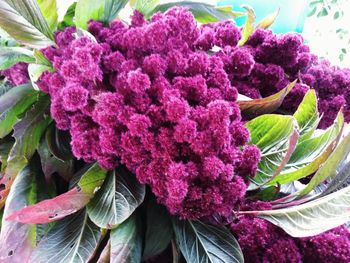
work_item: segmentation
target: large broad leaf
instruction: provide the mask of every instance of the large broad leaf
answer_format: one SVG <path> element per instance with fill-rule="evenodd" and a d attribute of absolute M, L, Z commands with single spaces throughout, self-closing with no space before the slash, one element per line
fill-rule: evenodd
<path fill-rule="evenodd" d="M 209 23 L 214 22 L 231 19 L 241 14 L 232 12 L 232 7 L 216 7 L 212 5 L 204 3 L 199 3 L 188 1 L 177 1 L 179 2 L 174 2 L 162 4 L 157 6 L 153 9 L 151 13 L 154 13 L 158 11 L 163 12 L 174 6 L 183 6 L 189 9 L 192 13 L 198 22 L 203 23 Z M 145 16 L 148 16 L 147 12 Z"/>
<path fill-rule="evenodd" d="M 173 225 L 177 243 L 183 255 L 187 262 L 196 263 L 200 263 L 204 262 L 211 263 L 243 263 L 244 261 L 242 252 L 238 243 L 234 237 L 226 228 L 205 224 L 199 221 L 180 221 L 174 218 Z"/>
<path fill-rule="evenodd" d="M 27 225 L 16 222 L 12 222 L 5 220 L 8 215 L 17 210 L 34 203 L 46 192 L 46 188 L 44 186 L 43 177 L 36 162 L 25 167 L 16 179 L 11 190 L 6 203 L 0 238 L 0 262 L 13 262 L 15 263 L 28 262 L 29 257 L 35 246 L 38 239 L 39 232 L 48 226 L 31 225 Z"/>
<path fill-rule="evenodd" d="M 63 14 L 60 22 L 58 26 L 58 27 L 60 30 L 64 30 L 64 28 L 69 26 L 73 26 L 75 25 L 74 20 L 76 4 L 73 0 L 70 6 L 66 6 L 67 9 L 61 10 L 62 13 L 63 11 L 64 17 Z"/>
<path fill-rule="evenodd" d="M 252 211 L 247 213 L 254 214 L 269 221 L 274 224 L 280 227 L 290 235 L 294 237 L 304 237 L 316 235 L 341 225 L 350 221 L 350 186 L 341 190 L 326 196 L 304 204 L 283 209 L 260 211 Z"/>
<path fill-rule="evenodd" d="M 119 168 L 115 171 L 110 173 L 99 191 L 87 206 L 89 215 L 92 221 L 97 225 L 103 228 L 113 228 L 127 219 L 144 200 L 145 192 L 145 186 L 140 184 L 137 180 L 136 177 L 124 168 Z"/>
<path fill-rule="evenodd" d="M 10 191 L 10 189 L 14 180 L 19 172 L 23 169 L 28 162 L 26 158 L 22 156 L 18 156 L 20 157 L 12 158 L 11 160 L 6 167 L 4 173 L 0 179 L 0 208 L 2 208 L 5 204 L 6 199 Z"/>
<path fill-rule="evenodd" d="M 43 138 L 38 148 L 38 152 L 40 156 L 41 162 L 41 166 L 46 178 L 49 179 L 51 175 L 57 172 L 62 178 L 68 182 L 69 182 L 72 177 L 73 177 L 74 171 L 74 162 L 72 158 L 69 159 L 64 161 L 59 159 L 51 153 L 46 141 Z"/>
<path fill-rule="evenodd" d="M 79 210 L 85 207 L 87 203 L 91 200 L 97 190 L 102 184 L 106 175 L 106 171 L 101 169 L 96 163 L 84 173 L 76 186 L 69 191 L 54 198 L 45 200 L 34 205 L 28 206 L 20 210 L 15 212 L 8 217 L 7 220 L 13 220 L 19 222 L 31 224 L 36 224 L 52 222 L 74 213 Z"/>
<path fill-rule="evenodd" d="M 116 17 L 121 9 L 123 9 L 128 2 L 128 0 L 103 0 L 105 1 L 104 14 L 104 21 L 108 23 L 109 22 L 116 18 Z"/>
<path fill-rule="evenodd" d="M 83 29 L 87 29 L 87 25 L 88 21 L 92 19 L 95 20 L 103 20 L 104 16 L 105 1 L 87 0 L 79 0 L 77 3 L 75 10 L 75 22 L 76 26 L 81 28 Z"/>
<path fill-rule="evenodd" d="M 345 136 L 340 143 L 332 153 L 324 164 L 320 168 L 312 178 L 305 188 L 298 193 L 298 197 L 303 196 L 309 193 L 318 185 L 324 181 L 328 178 L 334 178 L 337 174 L 337 168 L 342 161 L 347 158 L 350 152 L 350 135 Z"/>
<path fill-rule="evenodd" d="M 0 70 L 3 70 L 9 68 L 19 62 L 33 63 L 35 60 L 33 52 L 27 49 L 20 47 L 0 47 Z"/>
<path fill-rule="evenodd" d="M 49 109 L 50 101 L 48 96 L 40 96 L 37 102 L 29 109 L 24 117 L 14 125 L 14 130 L 13 137 L 15 138 L 15 142 L 14 146 L 11 151 L 8 162 L 10 162 L 12 158 L 15 158 L 19 156 L 24 156 L 28 161 L 34 153 L 38 146 L 40 142 L 42 136 L 44 132 L 48 126 L 52 121 L 49 115 Z"/>
<path fill-rule="evenodd" d="M 293 115 L 297 121 L 299 126 L 299 132 L 300 136 L 299 141 L 300 142 L 311 137 L 317 127 L 319 123 L 320 119 L 317 106 L 317 99 L 316 95 L 315 90 L 309 90 L 304 97 L 296 112 Z"/>
<path fill-rule="evenodd" d="M 125 221 L 117 228 L 112 230 L 110 236 L 111 234 L 111 252 L 110 263 L 137 263 L 141 262 L 142 240 L 141 233 L 137 219 L 136 215 L 133 215 Z"/>
<path fill-rule="evenodd" d="M 255 144 L 261 151 L 261 160 L 259 163 L 257 172 L 255 177 L 251 179 L 252 182 L 249 188 L 251 190 L 256 188 L 268 182 L 278 175 L 291 156 L 295 147 L 297 141 L 296 122 L 292 116 L 287 116 L 270 114 L 261 116 L 250 121 L 246 124 L 251 136 L 250 144 Z"/>
<path fill-rule="evenodd" d="M 71 0 L 59 1 L 55 0 L 57 1 L 56 6 L 57 4 L 58 17 L 58 21 L 61 22 L 62 22 L 65 15 L 66 15 L 67 11 L 73 4 L 77 2 L 77 0 Z"/>
<path fill-rule="evenodd" d="M 7 79 L 2 79 L 4 80 L 0 80 L 0 97 L 2 96 L 10 90 L 13 86 L 14 85 L 12 85 L 7 81 L 5 80 Z"/>
<path fill-rule="evenodd" d="M 254 10 L 249 6 L 243 6 L 243 8 L 247 10 L 247 17 L 245 25 L 243 27 L 242 32 L 242 36 L 239 42 L 238 41 L 238 46 L 243 46 L 249 38 L 251 34 L 252 34 L 255 28 L 254 29 L 254 25 L 256 17 Z"/>
<path fill-rule="evenodd" d="M 0 3 L 0 26 L 15 39 L 20 42 L 28 45 L 34 47 L 40 48 L 48 46 L 53 44 L 53 35 L 45 19 L 42 14 L 38 5 L 35 0 L 2 0 Z"/>
<path fill-rule="evenodd" d="M 18 173 L 23 169 L 35 152 L 39 144 L 41 138 L 45 130 L 52 120 L 48 114 L 50 101 L 47 96 L 40 96 L 38 101 L 29 109 L 24 117 L 19 121 L 18 121 L 14 127 L 13 137 L 15 138 L 15 143 L 10 151 L 5 172 L 5 176 L 0 180 L 0 185 L 4 185 L 4 188 L 0 190 L 0 208 L 4 205 L 7 196 L 14 180 Z"/>
<path fill-rule="evenodd" d="M 263 99 L 245 100 L 240 100 L 237 102 L 241 110 L 242 115 L 243 115 L 248 118 L 253 118 L 264 114 L 268 114 L 273 112 L 278 109 L 281 105 L 284 99 L 290 91 L 295 85 L 296 81 L 292 82 L 286 87 L 277 93 L 268 97 L 262 98 Z"/>
<path fill-rule="evenodd" d="M 137 10 L 143 14 L 147 17 L 149 17 L 153 12 L 160 1 L 158 0 L 129 0 L 131 7 Z"/>
<path fill-rule="evenodd" d="M 5 46 L 9 47 L 18 46 L 18 43 L 5 31 L 0 27 L 0 46 L 5 47 Z"/>
<path fill-rule="evenodd" d="M 329 127 L 324 133 L 316 137 L 312 137 L 297 144 L 296 148 L 291 157 L 289 161 L 285 166 L 282 172 L 273 179 L 269 184 L 283 184 L 291 182 L 305 177 L 317 171 L 320 166 L 324 163 L 332 152 L 337 143 L 343 127 L 344 123 L 344 118 L 342 113 L 340 112 L 333 126 Z"/>
<path fill-rule="evenodd" d="M 0 97 L 0 138 L 2 138 L 9 134 L 12 131 L 13 127 L 18 120 L 19 115 L 23 114 L 38 98 L 38 93 L 33 89 L 31 85 L 25 85 L 11 88 L 10 90 Z"/>
<path fill-rule="evenodd" d="M 51 30 L 53 31 L 56 29 L 58 22 L 58 16 L 57 9 L 56 0 L 36 0 L 44 17 L 46 20 Z"/>
<path fill-rule="evenodd" d="M 110 240 L 109 240 L 105 247 L 103 249 L 97 261 L 97 263 L 108 263 L 110 262 L 111 252 L 111 244 Z"/>
<path fill-rule="evenodd" d="M 323 188 L 316 196 L 325 196 L 338 190 L 340 190 L 348 186 L 350 186 L 350 162 L 349 160 L 345 160 L 339 167 L 337 170 L 337 174 L 329 181 L 327 181 Z"/>
<path fill-rule="evenodd" d="M 273 200 L 277 197 L 281 190 L 280 186 L 269 186 L 261 190 L 252 196 L 250 197 L 255 200 L 265 201 L 269 201 Z"/>
<path fill-rule="evenodd" d="M 156 201 L 151 201 L 147 206 L 147 221 L 145 241 L 145 246 L 143 252 L 142 259 L 146 260 L 163 252 L 168 246 L 173 235 L 173 231 L 170 217 L 165 207 L 159 205 L 154 202 Z"/>
<path fill-rule="evenodd" d="M 50 67 L 50 70 L 52 70 L 52 64 L 45 56 L 41 51 L 36 49 L 37 50 L 34 50 L 35 63 L 37 64 L 44 65 Z"/>
<path fill-rule="evenodd" d="M 5 138 L 7 139 L 0 140 L 0 160 L 1 166 L 0 173 L 5 171 L 5 169 L 7 165 L 7 160 L 10 152 L 13 146 L 14 142 L 15 141 Z M 1 175 L 0 177 L 1 179 Z"/>
<path fill-rule="evenodd" d="M 68 161 L 72 159 L 72 155 L 70 147 L 70 136 L 68 132 L 61 131 L 56 128 L 55 125 L 51 125 L 47 130 L 45 134 L 45 139 L 49 149 L 52 155 L 53 155 L 58 159 L 64 161 Z"/>
<path fill-rule="evenodd" d="M 36 248 L 31 255 L 30 262 L 41 263 L 50 263 L 63 262 L 67 263 L 80 262 L 88 262 L 91 257 L 92 257 L 101 235 L 100 229 L 90 221 L 85 210 L 81 210 L 75 214 L 58 221 L 45 237 L 41 240 Z"/>
<path fill-rule="evenodd" d="M 42 74 L 46 71 L 53 71 L 52 67 L 45 65 L 35 64 L 33 63 L 28 65 L 28 74 L 32 85 L 34 89 L 39 91 L 40 90 L 36 83 Z"/>

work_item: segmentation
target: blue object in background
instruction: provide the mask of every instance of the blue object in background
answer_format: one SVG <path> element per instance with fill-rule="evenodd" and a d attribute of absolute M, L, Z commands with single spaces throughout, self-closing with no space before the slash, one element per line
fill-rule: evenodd
<path fill-rule="evenodd" d="M 256 14 L 256 21 L 258 22 L 267 16 L 274 12 L 280 8 L 280 12 L 274 24 L 270 28 L 276 33 L 297 32 L 302 33 L 304 24 L 307 15 L 308 9 L 308 0 L 218 0 L 218 6 L 233 5 L 233 10 L 238 11 L 244 12 L 246 10 L 241 8 L 242 5 L 247 5 L 251 6 L 254 10 Z M 244 25 L 246 17 L 240 17 L 235 19 L 238 26 Z"/>

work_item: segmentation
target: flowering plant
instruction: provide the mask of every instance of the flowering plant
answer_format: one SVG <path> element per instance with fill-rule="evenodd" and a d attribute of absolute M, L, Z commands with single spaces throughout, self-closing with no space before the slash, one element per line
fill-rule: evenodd
<path fill-rule="evenodd" d="M 0 237 L 0 262 L 293 262 L 350 262 L 350 232 L 344 224 L 350 221 L 350 188 L 348 179 L 350 142 L 344 124 L 350 121 L 350 70 L 337 68 L 313 55 L 299 34 L 276 35 L 267 29 L 275 18 L 274 14 L 256 24 L 253 10 L 247 6 L 247 20 L 244 28 L 238 28 L 230 19 L 240 14 L 232 13 L 230 7 L 216 7 L 202 3 L 182 2 L 159 4 L 155 1 L 80 0 L 69 7 L 62 20 L 57 18 L 56 1 L 2 0 L 0 4 L 0 27 L 8 33 L 1 36 L 0 67 L 2 77 L 0 93 L 0 214 L 2 218 Z M 128 4 L 134 8 L 130 23 L 118 18 L 118 13 Z"/>

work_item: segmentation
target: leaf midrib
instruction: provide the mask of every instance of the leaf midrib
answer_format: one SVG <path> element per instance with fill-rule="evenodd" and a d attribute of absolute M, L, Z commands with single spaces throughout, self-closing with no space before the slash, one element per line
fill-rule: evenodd
<path fill-rule="evenodd" d="M 193 221 L 188 221 L 191 227 L 195 233 L 195 235 L 199 241 L 202 247 L 210 261 L 210 262 L 214 262 L 211 256 L 211 254 L 206 248 L 201 238 L 201 235 L 200 234 L 196 229 L 193 223 L 191 222 Z M 230 257 L 231 257 L 226 251 L 222 249 L 223 252 Z M 199 224 L 201 223 L 199 222 L 198 222 Z M 215 246 L 217 246 L 216 243 Z M 210 241 L 209 238 L 208 240 Z M 198 256 L 198 251 L 197 254 Z"/>
<path fill-rule="evenodd" d="M 87 220 L 88 216 L 86 211 L 85 214 L 82 226 L 81 231 L 78 237 L 79 242 L 76 243 L 76 246 L 73 252 L 73 258 L 72 256 L 71 260 L 68 262 L 73 263 L 74 261 L 75 256 L 74 255 L 79 255 L 78 251 L 79 249 L 82 238 L 85 228 L 87 224 Z"/>

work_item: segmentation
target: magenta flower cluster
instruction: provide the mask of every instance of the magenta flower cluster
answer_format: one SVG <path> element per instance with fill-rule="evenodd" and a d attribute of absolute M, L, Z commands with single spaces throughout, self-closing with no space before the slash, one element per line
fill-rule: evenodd
<path fill-rule="evenodd" d="M 221 51 L 215 54 L 223 60 L 225 69 L 229 76 L 232 85 L 237 88 L 239 93 L 255 99 L 272 95 L 287 86 L 291 81 L 298 80 L 297 84 L 286 98 L 282 106 L 286 110 L 292 113 L 295 111 L 308 89 L 312 88 L 316 90 L 318 97 L 318 104 L 320 113 L 324 115 L 319 126 L 321 128 L 326 128 L 332 124 L 339 110 L 343 107 L 346 121 L 350 122 L 350 96 L 348 90 L 350 83 L 350 70 L 331 66 L 327 60 L 318 59 L 316 55 L 311 54 L 308 46 L 304 44 L 303 38 L 299 35 L 295 33 L 280 35 L 273 34 L 271 30 L 257 29 L 250 37 L 247 43 L 242 48 L 235 45 L 226 46 Z"/>
<path fill-rule="evenodd" d="M 219 46 L 236 45 L 240 37 L 240 30 L 231 22 L 217 23 L 209 28 L 205 26 L 199 29 L 193 16 L 186 8 L 171 8 L 165 14 L 157 13 L 147 22 L 136 10 L 130 27 L 119 21 L 112 22 L 109 27 L 105 27 L 99 22 L 90 22 L 89 31 L 95 36 L 97 43 L 87 37 L 75 38 L 75 28 L 70 28 L 56 34 L 56 42 L 59 48 L 49 47 L 43 51 L 47 58 L 52 61 L 55 72 L 46 72 L 38 82 L 41 90 L 50 94 L 52 100 L 51 114 L 60 129 L 69 130 L 72 138 L 71 144 L 74 155 L 87 162 L 98 161 L 101 166 L 107 169 L 112 169 L 120 164 L 126 165 L 128 169 L 135 173 L 139 181 L 149 185 L 161 204 L 165 204 L 170 212 L 188 219 L 197 219 L 214 215 L 229 216 L 241 201 L 245 194 L 249 176 L 254 176 L 260 156 L 258 148 L 253 145 L 247 145 L 249 134 L 242 122 L 239 108 L 236 103 L 237 91 L 231 84 L 220 57 L 208 55 L 206 51 L 214 44 Z"/>
<path fill-rule="evenodd" d="M 43 53 L 52 62 L 55 72 L 45 72 L 38 81 L 39 88 L 51 96 L 51 114 L 58 128 L 69 131 L 72 137 L 71 144 L 74 155 L 88 163 L 96 161 L 105 169 L 112 169 L 119 165 L 124 165 L 135 174 L 140 182 L 149 185 L 160 203 L 164 204 L 171 213 L 187 219 L 207 219 L 211 222 L 220 219 L 230 223 L 230 228 L 238 240 L 247 263 L 350 263 L 350 232 L 344 225 L 317 236 L 298 239 L 291 237 L 281 229 L 262 219 L 251 216 L 240 216 L 232 223 L 232 211 L 247 206 L 244 199 L 249 177 L 254 176 L 261 154 L 255 145 L 248 145 L 249 134 L 242 121 L 239 108 L 236 102 L 238 92 L 252 98 L 266 97 L 279 91 L 296 78 L 297 83 L 282 105 L 284 109 L 293 113 L 310 87 L 316 89 L 320 113 L 325 113 L 319 127 L 326 128 L 333 122 L 338 111 L 343 107 L 346 121 L 350 122 L 350 70 L 337 68 L 311 54 L 300 34 L 275 35 L 269 30 L 257 29 L 243 47 L 236 46 L 241 37 L 241 30 L 230 21 L 204 25 L 198 28 L 193 16 L 187 9 L 176 7 L 163 14 L 157 13 L 148 22 L 135 10 L 130 27 L 119 21 L 112 22 L 108 28 L 99 22 L 90 22 L 89 31 L 95 38 L 77 36 L 75 28 L 69 27 L 55 35 L 57 46 L 44 49 Z M 18 85 L 28 82 L 27 64 L 19 63 L 13 67 L 1 72 L 12 84 Z M 267 202 L 249 203 L 249 209 L 259 210 L 272 208 Z M 215 46 L 221 50 L 211 56 L 210 51 Z"/>
<path fill-rule="evenodd" d="M 319 109 L 323 116 L 322 122 L 320 124 L 320 128 L 325 128 L 331 124 L 336 117 L 338 111 L 343 107 L 344 116 L 346 122 L 350 122 L 350 95 L 349 91 L 350 83 L 350 69 L 342 69 L 335 66 L 331 66 L 329 62 L 325 60 L 312 64 L 303 74 L 300 74 L 300 80 L 304 83 L 314 88 L 317 92 Z"/>
<path fill-rule="evenodd" d="M 0 76 L 4 76 L 11 84 L 16 86 L 27 83 L 29 81 L 28 68 L 28 64 L 26 63 L 20 62 L 5 70 L 0 71 Z"/>
<path fill-rule="evenodd" d="M 350 233 L 346 226 L 342 226 L 326 232 L 319 235 L 305 238 L 293 238 L 286 233 L 280 228 L 263 219 L 258 218 L 254 216 L 241 216 L 238 221 L 231 224 L 230 228 L 238 240 L 243 252 L 246 263 L 346 263 L 350 262 Z M 268 203 L 259 202 L 248 205 L 254 210 L 262 210 L 271 208 Z"/>

